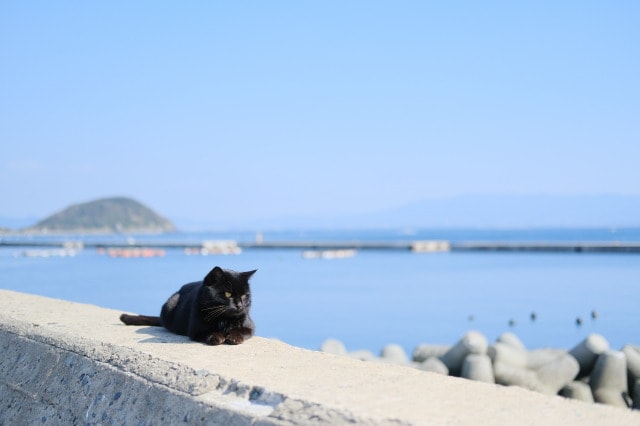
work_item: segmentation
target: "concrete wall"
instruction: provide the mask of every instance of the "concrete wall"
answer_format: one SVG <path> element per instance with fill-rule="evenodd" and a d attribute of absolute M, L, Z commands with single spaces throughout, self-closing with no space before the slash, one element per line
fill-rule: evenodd
<path fill-rule="evenodd" d="M 601 405 L 592 405 L 555 396 L 547 396 L 518 388 L 508 388 L 433 374 L 399 366 L 361 361 L 293 347 L 277 341 L 256 337 L 239 346 L 209 347 L 152 327 L 126 327 L 118 322 L 119 311 L 0 290 L 0 424 L 256 424 L 273 425 L 296 424 L 489 424 L 640 425 L 640 413 Z"/>

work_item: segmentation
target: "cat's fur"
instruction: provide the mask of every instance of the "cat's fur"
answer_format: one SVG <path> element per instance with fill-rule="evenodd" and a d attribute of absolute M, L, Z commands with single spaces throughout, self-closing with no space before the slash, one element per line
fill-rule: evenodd
<path fill-rule="evenodd" d="M 223 269 L 216 265 L 202 281 L 186 284 L 178 291 L 171 296 L 163 306 L 159 317 L 139 315 L 122 314 L 119 319 L 127 325 L 139 325 L 162 326 L 176 334 L 185 335 L 193 340 L 212 345 L 227 344 L 239 344 L 254 335 L 255 326 L 249 315 L 251 303 L 251 296 L 249 284 L 249 278 L 257 271 L 239 272 Z"/>

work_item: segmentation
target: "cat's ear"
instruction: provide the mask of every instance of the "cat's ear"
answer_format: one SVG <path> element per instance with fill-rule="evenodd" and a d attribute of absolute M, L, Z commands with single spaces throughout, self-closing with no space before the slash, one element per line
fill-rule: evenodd
<path fill-rule="evenodd" d="M 207 286 L 212 286 L 221 281 L 224 275 L 224 271 L 218 265 L 211 270 L 205 278 L 204 281 L 204 285 Z"/>
<path fill-rule="evenodd" d="M 257 269 L 255 270 L 244 272 L 242 272 L 241 275 L 248 281 L 255 272 L 257 272 Z"/>

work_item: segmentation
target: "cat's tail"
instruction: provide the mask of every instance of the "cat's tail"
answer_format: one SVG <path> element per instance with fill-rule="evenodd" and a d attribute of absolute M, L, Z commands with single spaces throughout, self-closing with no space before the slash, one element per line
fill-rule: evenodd
<path fill-rule="evenodd" d="M 142 326 L 163 326 L 160 317 L 155 316 L 135 315 L 125 314 L 121 314 L 120 319 L 123 323 L 127 325 Z"/>

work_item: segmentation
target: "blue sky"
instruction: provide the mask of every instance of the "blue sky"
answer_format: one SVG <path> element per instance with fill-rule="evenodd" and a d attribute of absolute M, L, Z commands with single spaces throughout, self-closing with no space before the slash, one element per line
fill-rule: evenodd
<path fill-rule="evenodd" d="M 225 2 L 71 2 L 1 1 L 0 14 L 0 217 L 43 217 L 70 204 L 113 195 L 132 196 L 175 220 L 222 225 L 268 217 L 340 215 L 384 209 L 426 199 L 453 197 L 464 194 L 640 194 L 640 3 L 634 1 L 438 2 L 421 1 Z"/>

